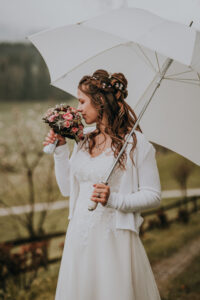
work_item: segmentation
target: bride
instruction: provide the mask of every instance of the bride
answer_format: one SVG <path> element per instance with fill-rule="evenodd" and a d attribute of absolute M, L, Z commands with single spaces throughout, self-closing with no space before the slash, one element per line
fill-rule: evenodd
<path fill-rule="evenodd" d="M 144 136 L 138 125 L 112 174 L 107 185 L 103 183 L 106 175 L 122 147 L 126 137 L 136 122 L 136 116 L 134 112 L 124 99 L 127 97 L 127 80 L 121 72 L 110 75 L 104 70 L 98 70 L 91 76 L 84 76 L 80 81 L 78 87 L 78 109 L 87 124 L 93 124 L 97 126 L 84 128 L 85 138 L 77 144 L 75 143 L 72 155 L 69 159 L 69 149 L 65 139 L 57 135 L 51 130 L 45 140 L 44 145 L 54 142 L 56 138 L 60 139 L 54 154 L 56 180 L 62 194 L 70 197 L 69 204 L 69 220 L 57 284 L 55 300 L 160 300 L 160 296 L 148 258 L 139 235 L 139 229 L 143 220 L 140 214 L 144 209 L 159 207 L 161 198 L 161 192 L 160 181 L 155 156 L 155 148 Z M 99 205 L 92 211 L 88 210 L 88 205 L 95 202 Z"/>

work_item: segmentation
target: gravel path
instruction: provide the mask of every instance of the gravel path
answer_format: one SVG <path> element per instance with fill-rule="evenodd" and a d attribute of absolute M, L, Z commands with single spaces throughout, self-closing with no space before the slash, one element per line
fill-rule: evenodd
<path fill-rule="evenodd" d="M 154 274 L 159 290 L 162 294 L 163 296 L 167 296 L 168 289 L 168 285 L 172 279 L 181 273 L 182 273 L 185 268 L 190 264 L 194 257 L 198 255 L 200 252 L 200 237 L 190 242 L 184 246 L 176 253 L 170 257 L 166 258 L 155 264 L 152 267 Z"/>

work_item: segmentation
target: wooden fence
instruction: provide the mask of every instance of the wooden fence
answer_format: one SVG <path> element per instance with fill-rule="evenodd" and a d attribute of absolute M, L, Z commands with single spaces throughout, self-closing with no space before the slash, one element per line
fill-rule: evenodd
<path fill-rule="evenodd" d="M 194 197 L 189 197 L 184 199 L 184 200 L 179 201 L 181 200 L 176 201 L 172 204 L 167 205 L 163 206 L 161 205 L 159 208 L 146 211 L 140 214 L 145 218 L 147 216 L 158 215 L 161 211 L 164 212 L 177 208 L 184 207 L 189 203 L 192 203 L 192 209 L 187 209 L 189 214 L 191 214 L 197 212 L 200 208 L 200 204 L 199 206 L 198 201 L 200 198 L 199 196 L 192 196 Z M 10 244 L 14 247 L 15 247 L 26 244 L 43 241 L 49 241 L 55 238 L 62 237 L 66 235 L 66 231 L 61 231 L 61 232 L 45 234 L 46 235 L 31 237 L 33 238 L 22 238 L 20 239 L 7 241 L 3 243 L 0 243 L 0 247 L 2 244 L 6 245 L 10 245 Z M 57 258 L 48 259 L 48 264 L 55 263 L 59 261 L 60 261 L 61 257 L 55 257 Z M 152 230 L 147 228 L 142 230 L 142 235 L 145 231 Z M 172 223 L 178 219 L 172 219 L 168 222 Z"/>
<path fill-rule="evenodd" d="M 171 204 L 163 206 L 161 205 L 159 208 L 153 209 L 149 211 L 143 212 L 142 215 L 143 217 L 151 215 L 155 215 L 161 208 L 163 211 L 167 211 L 175 208 L 179 208 L 183 205 L 186 205 L 191 202 L 193 203 L 193 210 L 189 212 L 192 213 L 194 211 L 195 211 L 199 210 L 198 201 L 200 198 L 199 196 L 191 196 L 193 197 L 188 197 L 182 200 L 178 200 Z"/>

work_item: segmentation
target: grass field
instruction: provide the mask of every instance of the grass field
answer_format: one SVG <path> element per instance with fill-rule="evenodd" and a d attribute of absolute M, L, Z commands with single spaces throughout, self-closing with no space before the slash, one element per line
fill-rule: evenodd
<path fill-rule="evenodd" d="M 178 161 L 183 158 L 178 154 L 174 152 L 170 151 L 169 153 L 165 154 L 160 153 L 158 154 L 157 152 L 157 161 L 160 177 L 162 190 L 180 189 L 179 185 L 177 183 L 173 177 L 172 174 L 172 170 L 177 167 L 176 166 L 178 162 Z M 194 168 L 191 175 L 188 179 L 187 188 L 199 188 L 200 186 L 200 167 L 196 165 L 191 163 L 192 164 Z"/>

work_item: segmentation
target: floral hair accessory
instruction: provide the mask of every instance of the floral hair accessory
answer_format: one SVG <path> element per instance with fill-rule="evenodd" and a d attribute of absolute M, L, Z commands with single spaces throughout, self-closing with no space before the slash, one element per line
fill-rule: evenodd
<path fill-rule="evenodd" d="M 92 76 L 92 79 L 98 80 L 98 78 L 94 76 Z"/>
<path fill-rule="evenodd" d="M 118 82 L 113 85 L 118 89 L 122 91 L 124 87 L 122 83 L 118 83 Z"/>
<path fill-rule="evenodd" d="M 120 82 L 118 82 L 118 81 L 113 84 L 111 83 L 111 79 L 113 78 L 119 80 L 113 76 L 112 73 L 109 73 L 108 80 L 109 78 L 110 83 L 108 84 L 104 82 L 102 82 L 101 87 L 103 89 L 108 88 L 106 87 L 111 88 L 112 86 L 117 90 L 123 91 L 124 89 L 124 85 Z M 95 76 L 90 77 L 95 80 L 99 80 L 99 78 Z"/>

